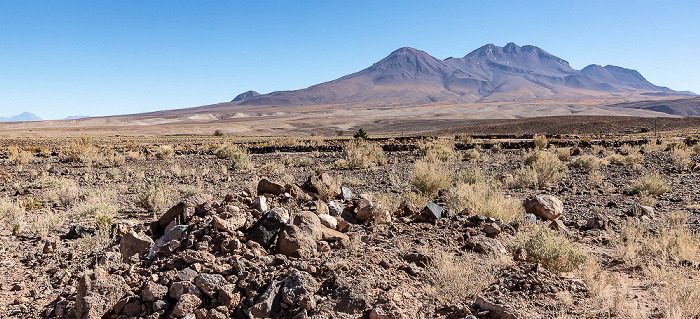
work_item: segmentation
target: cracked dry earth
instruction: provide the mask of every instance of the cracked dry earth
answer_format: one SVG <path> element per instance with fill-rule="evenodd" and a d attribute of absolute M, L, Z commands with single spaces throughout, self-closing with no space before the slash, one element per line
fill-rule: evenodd
<path fill-rule="evenodd" d="M 428 199 L 434 204 L 402 202 L 413 191 L 410 183 L 413 165 L 421 154 L 406 152 L 387 153 L 388 165 L 358 170 L 335 170 L 332 163 L 343 156 L 338 153 L 252 155 L 256 169 L 245 172 L 228 171 L 229 162 L 210 155 L 177 155 L 168 161 L 148 157 L 127 162 L 118 168 L 92 167 L 58 161 L 58 156 L 38 157 L 22 167 L 3 165 L 5 176 L 0 188 L 3 197 L 36 205 L 27 210 L 17 235 L 9 225 L 1 230 L 0 317 L 7 318 L 548 318 L 665 317 L 662 298 L 651 292 L 649 279 L 624 260 L 612 242 L 620 222 L 637 219 L 650 225 L 662 224 L 670 213 L 686 212 L 689 216 L 684 227 L 698 229 L 698 173 L 673 165 L 668 151 L 647 151 L 638 166 L 613 164 L 599 168 L 603 181 L 592 182 L 584 170 L 571 167 L 563 178 L 542 189 L 500 187 L 505 196 L 520 201 L 540 193 L 558 197 L 564 204 L 558 232 L 566 234 L 570 241 L 600 262 L 600 270 L 614 278 L 610 284 L 596 290 L 576 272 L 555 272 L 505 249 L 529 222 L 549 226 L 551 222 L 523 215 L 511 223 L 449 208 L 444 190 Z M 454 160 L 446 164 L 452 173 L 475 166 L 492 178 L 508 176 L 521 167 L 526 150 L 509 150 L 494 154 L 483 150 L 480 159 L 470 161 Z M 639 198 L 627 194 L 631 181 L 642 175 L 658 172 L 670 181 L 671 192 L 653 198 L 653 214 L 635 214 Z M 74 214 L 81 202 L 105 188 L 119 212 L 107 223 Z M 159 180 L 162 187 L 175 187 L 172 202 L 150 213 L 134 204 L 146 181 Z M 54 196 L 63 186 L 36 187 L 37 181 L 48 178 L 74 180 L 81 193 L 71 205 L 61 204 Z M 281 162 L 288 155 L 297 163 L 277 170 L 263 169 L 266 164 Z M 43 227 L 34 225 L 50 214 L 64 216 Z M 298 165 L 299 158 L 312 158 L 313 165 Z M 386 204 L 386 196 L 395 199 L 395 205 Z"/>

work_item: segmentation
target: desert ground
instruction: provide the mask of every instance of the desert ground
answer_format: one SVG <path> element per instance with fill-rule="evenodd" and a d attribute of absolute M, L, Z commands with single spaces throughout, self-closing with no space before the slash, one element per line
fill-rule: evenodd
<path fill-rule="evenodd" d="M 233 137 L 230 130 L 213 136 L 216 126 L 201 127 L 201 135 L 134 137 L 108 130 L 70 132 L 81 137 L 60 137 L 46 129 L 33 136 L 19 126 L 6 126 L 0 144 L 0 251 L 0 318 L 544 318 L 700 318 L 700 195 L 697 190 L 700 149 L 697 123 L 692 119 L 608 119 L 595 125 L 574 125 L 597 119 L 513 120 L 470 124 L 456 128 L 421 126 L 421 134 L 401 137 L 395 129 L 377 133 L 365 125 L 369 139 L 353 138 L 356 126 L 342 127 L 348 133 L 338 137 L 334 128 L 314 136 Z"/>

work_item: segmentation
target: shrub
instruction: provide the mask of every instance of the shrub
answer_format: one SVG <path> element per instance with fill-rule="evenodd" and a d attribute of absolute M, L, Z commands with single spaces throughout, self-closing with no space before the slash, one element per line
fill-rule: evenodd
<path fill-rule="evenodd" d="M 6 197 L 0 197 L 0 222 L 2 222 L 2 227 L 8 229 L 21 224 L 23 220 L 26 213 L 25 209 L 18 203 L 13 201 Z"/>
<path fill-rule="evenodd" d="M 543 135 L 539 135 L 535 134 L 537 135 L 533 135 L 533 143 L 535 147 L 536 150 L 543 150 L 547 147 L 548 143 L 547 137 Z"/>
<path fill-rule="evenodd" d="M 672 190 L 667 180 L 657 173 L 655 174 L 647 175 L 643 176 L 632 183 L 631 188 L 629 193 L 632 195 L 654 195 L 659 196 Z"/>
<path fill-rule="evenodd" d="M 584 250 L 574 246 L 564 235 L 556 233 L 542 225 L 534 225 L 529 229 L 518 234 L 514 240 L 508 244 L 508 251 L 513 252 L 521 248 L 527 252 L 527 261 L 541 264 L 546 268 L 554 272 L 566 272 L 571 271 L 587 261 L 588 257 Z"/>
<path fill-rule="evenodd" d="M 439 250 L 430 253 L 430 261 L 426 270 L 426 274 L 431 286 L 428 292 L 443 303 L 452 304 L 473 298 L 478 293 L 482 291 L 486 288 L 495 280 L 496 268 L 495 262 L 476 257 L 471 254 L 464 254 L 460 256 L 456 256 L 446 251 Z"/>
<path fill-rule="evenodd" d="M 502 147 L 500 143 L 496 143 L 492 145 L 490 149 L 491 153 L 494 154 L 500 153 L 502 151 Z"/>
<path fill-rule="evenodd" d="M 450 141 L 429 141 L 418 144 L 419 151 L 424 158 L 429 161 L 439 161 L 446 162 L 451 160 L 455 157 L 454 148 L 454 144 Z"/>
<path fill-rule="evenodd" d="M 174 154 L 173 146 L 169 145 L 163 145 L 161 146 L 160 146 L 156 149 L 155 154 L 156 158 L 163 160 L 163 159 L 167 159 L 171 158 Z"/>
<path fill-rule="evenodd" d="M 344 159 L 335 162 L 336 167 L 346 169 L 362 169 L 380 165 L 385 165 L 387 162 L 382 149 L 378 144 L 371 143 L 361 139 L 356 139 L 358 140 L 351 141 L 344 147 Z"/>
<path fill-rule="evenodd" d="M 483 172 L 479 167 L 475 166 L 471 166 L 457 172 L 454 177 L 455 183 L 461 183 L 470 184 L 490 182 L 490 177 Z"/>
<path fill-rule="evenodd" d="M 613 154 L 609 156 L 604 159 L 608 162 L 612 164 L 625 165 L 632 165 L 639 162 L 643 159 L 643 155 L 638 153 L 634 153 L 627 155 Z"/>
<path fill-rule="evenodd" d="M 352 136 L 356 139 L 366 139 L 368 138 L 367 134 L 363 128 L 359 128 L 359 130 Z"/>
<path fill-rule="evenodd" d="M 33 233 L 38 237 L 43 238 L 48 238 L 49 233 L 59 228 L 63 225 L 66 217 L 64 213 L 56 212 L 50 210 L 45 214 L 35 214 L 32 219 L 29 223 L 29 230 Z"/>
<path fill-rule="evenodd" d="M 62 178 L 58 178 L 50 176 L 46 176 L 48 177 L 43 177 L 36 180 L 31 186 L 32 188 L 41 189 L 52 188 L 77 186 L 77 184 L 74 180 L 70 179 Z"/>
<path fill-rule="evenodd" d="M 135 205 L 150 212 L 160 212 L 169 208 L 175 204 L 176 200 L 176 192 L 172 187 L 158 180 L 147 182 L 139 192 L 135 201 Z"/>
<path fill-rule="evenodd" d="M 570 160 L 571 152 L 568 148 L 560 148 L 555 152 L 557 152 L 557 156 L 560 161 L 568 161 Z"/>
<path fill-rule="evenodd" d="M 463 157 L 464 160 L 474 160 L 479 158 L 480 154 L 478 150 L 476 149 L 469 149 L 464 152 Z"/>
<path fill-rule="evenodd" d="M 688 168 L 691 161 L 690 155 L 692 151 L 687 148 L 673 148 L 670 155 L 673 163 L 677 168 L 682 169 Z"/>
<path fill-rule="evenodd" d="M 74 207 L 73 212 L 74 217 L 81 218 L 89 217 L 94 218 L 101 216 L 114 216 L 118 213 L 119 209 L 108 197 L 98 196 L 94 196 L 96 197 L 91 197 L 84 201 L 79 203 Z"/>
<path fill-rule="evenodd" d="M 214 132 L 213 136 L 217 137 L 221 137 L 225 135 L 222 130 L 218 129 L 217 128 Z"/>
<path fill-rule="evenodd" d="M 252 168 L 253 164 L 245 148 L 235 145 L 230 144 L 219 148 L 215 154 L 217 158 L 222 159 L 227 159 L 231 160 L 232 168 L 234 170 L 247 170 Z"/>
<path fill-rule="evenodd" d="M 522 219 L 523 216 L 521 203 L 511 198 L 506 198 L 503 193 L 496 188 L 493 184 L 484 182 L 478 182 L 470 184 L 464 183 L 459 183 L 447 191 L 445 200 L 449 209 L 454 212 L 460 212 L 467 209 L 475 214 L 502 220 L 505 222 L 509 222 Z"/>
<path fill-rule="evenodd" d="M 17 166 L 21 166 L 27 164 L 31 159 L 33 155 L 29 152 L 21 149 L 16 145 L 12 145 L 8 147 L 8 155 L 10 160 L 13 164 Z"/>
<path fill-rule="evenodd" d="M 525 169 L 518 172 L 520 174 L 528 175 L 527 180 L 532 181 L 533 176 L 535 180 L 533 184 L 537 187 L 544 187 L 558 180 L 562 177 L 562 171 L 566 169 L 566 166 L 559 160 L 555 154 L 545 151 L 540 150 L 532 152 L 525 157 Z M 521 177 L 521 181 L 526 180 Z"/>
<path fill-rule="evenodd" d="M 602 166 L 606 164 L 605 161 L 593 155 L 582 155 L 577 157 L 576 157 L 569 162 L 568 166 L 572 168 L 580 168 L 586 171 L 591 172 L 597 170 Z"/>
<path fill-rule="evenodd" d="M 93 145 L 89 137 L 84 136 L 81 138 L 72 140 L 66 148 L 62 153 L 62 159 L 67 162 L 84 163 L 90 165 L 99 158 L 99 152 L 98 148 Z"/>
<path fill-rule="evenodd" d="M 427 196 L 432 196 L 438 193 L 442 189 L 449 187 L 451 182 L 446 167 L 438 163 L 434 163 L 422 160 L 415 161 L 412 177 L 412 183 L 414 190 L 415 190 L 422 195 Z"/>
<path fill-rule="evenodd" d="M 302 157 L 300 158 L 299 159 L 299 166 L 304 167 L 308 167 L 314 164 L 314 160 L 312 158 L 308 157 Z"/>

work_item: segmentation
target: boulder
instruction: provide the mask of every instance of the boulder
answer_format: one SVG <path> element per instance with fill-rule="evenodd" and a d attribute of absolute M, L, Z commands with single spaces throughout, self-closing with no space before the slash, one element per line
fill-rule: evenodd
<path fill-rule="evenodd" d="M 225 284 L 220 287 L 218 293 L 218 300 L 219 304 L 223 305 L 230 309 L 235 308 L 241 301 L 241 294 L 237 292 L 237 286 L 234 284 Z"/>
<path fill-rule="evenodd" d="M 256 209 L 261 212 L 266 212 L 268 209 L 267 201 L 266 197 L 262 196 L 257 196 L 259 197 L 256 197 L 252 204 L 252 206 L 255 210 Z"/>
<path fill-rule="evenodd" d="M 302 188 L 306 189 L 313 192 L 317 194 L 321 197 L 334 198 L 341 194 L 341 187 L 339 182 L 333 177 L 327 173 L 323 173 L 319 175 L 311 175 L 303 186 Z"/>
<path fill-rule="evenodd" d="M 278 243 L 278 248 L 279 252 L 287 256 L 301 258 L 310 258 L 316 256 L 316 247 L 317 247 L 315 239 L 296 225 L 286 225 L 279 234 Z"/>
<path fill-rule="evenodd" d="M 341 199 L 348 201 L 353 199 L 353 193 L 350 188 L 344 186 L 342 187 L 341 188 Z"/>
<path fill-rule="evenodd" d="M 265 248 L 271 247 L 274 243 L 281 228 L 289 222 L 290 216 L 286 209 L 279 207 L 269 211 L 254 224 L 248 231 L 246 235 L 248 239 L 258 243 Z"/>
<path fill-rule="evenodd" d="M 354 200 L 355 206 L 355 216 L 356 220 L 361 221 L 367 220 L 373 216 L 374 209 L 374 205 L 370 199 L 366 197 L 367 198 L 357 198 Z"/>
<path fill-rule="evenodd" d="M 284 193 L 285 191 L 285 187 L 279 184 L 272 182 L 267 179 L 264 178 L 259 181 L 257 188 L 257 191 L 258 195 L 262 195 L 266 193 L 272 194 L 275 195 L 280 195 Z"/>
<path fill-rule="evenodd" d="M 142 299 L 147 302 L 153 302 L 161 299 L 167 295 L 168 288 L 152 281 L 147 281 L 144 285 L 142 289 Z"/>
<path fill-rule="evenodd" d="M 601 214 L 597 214 L 590 218 L 589 218 L 586 224 L 586 228 L 589 229 L 604 229 L 606 228 L 609 221 L 609 220 L 605 215 Z"/>
<path fill-rule="evenodd" d="M 374 300 L 368 292 L 372 291 L 370 283 L 366 278 L 360 277 L 336 277 L 335 282 L 336 289 L 333 292 L 332 297 L 336 302 L 334 310 L 352 315 L 358 315 L 364 313 L 374 304 Z"/>
<path fill-rule="evenodd" d="M 438 219 L 442 217 L 443 209 L 438 205 L 431 201 L 427 203 L 425 207 L 421 212 L 422 215 L 430 219 Z"/>
<path fill-rule="evenodd" d="M 172 312 L 173 315 L 179 317 L 184 317 L 188 315 L 193 314 L 196 309 L 202 304 L 202 300 L 198 296 L 190 294 L 185 294 L 181 296 L 178 302 L 175 306 Z"/>
<path fill-rule="evenodd" d="M 156 233 L 160 233 L 173 221 L 179 219 L 183 225 L 193 216 L 197 208 L 212 200 L 213 196 L 206 194 L 198 194 L 192 196 L 172 207 L 164 214 L 160 217 L 155 226 Z"/>
<path fill-rule="evenodd" d="M 129 290 L 129 287 L 121 276 L 115 275 L 111 275 L 101 269 L 97 269 L 90 273 L 83 275 L 78 283 L 77 294 L 75 302 L 75 314 L 77 319 L 99 319 L 106 315 Z"/>
<path fill-rule="evenodd" d="M 468 238 L 465 243 L 473 250 L 480 253 L 500 255 L 504 255 L 508 253 L 507 252 L 505 246 L 498 240 L 493 238 L 489 238 L 483 235 L 479 235 Z"/>
<path fill-rule="evenodd" d="M 199 288 L 201 292 L 212 298 L 216 298 L 216 294 L 219 288 L 222 284 L 226 282 L 224 277 L 219 274 L 215 274 L 203 273 L 195 277 L 194 281 L 195 285 Z"/>
<path fill-rule="evenodd" d="M 563 204 L 560 200 L 555 197 L 551 195 L 536 195 L 527 199 L 522 203 L 527 213 L 531 213 L 544 219 L 549 220 L 553 220 L 558 218 L 562 215 L 563 211 Z"/>
<path fill-rule="evenodd" d="M 308 211 L 302 211 L 297 213 L 294 217 L 293 224 L 297 226 L 304 232 L 308 235 L 315 240 L 321 240 L 321 222 L 319 218 L 315 213 Z"/>
<path fill-rule="evenodd" d="M 484 234 L 485 232 L 488 237 L 495 237 L 501 233 L 502 231 L 501 227 L 494 223 L 486 223 L 483 228 Z"/>
<path fill-rule="evenodd" d="M 318 217 L 322 225 L 332 229 L 337 229 L 338 221 L 336 218 L 328 214 L 320 214 L 322 215 L 318 215 Z"/>
<path fill-rule="evenodd" d="M 186 237 L 188 230 L 188 226 L 184 225 L 178 225 L 171 228 L 162 235 L 155 243 L 151 248 L 147 256 L 147 260 L 153 258 L 158 251 L 164 246 L 168 243 L 173 240 L 178 241 Z"/>
<path fill-rule="evenodd" d="M 321 226 L 322 235 L 322 239 L 326 241 L 349 241 L 349 236 L 345 234 L 327 227 L 323 226 L 322 228 Z"/>
<path fill-rule="evenodd" d="M 281 291 L 282 301 L 294 308 L 299 305 L 302 309 L 313 310 L 316 304 L 314 295 L 320 287 L 320 283 L 314 279 L 312 275 L 307 272 L 293 269 L 284 281 Z"/>
<path fill-rule="evenodd" d="M 282 279 L 278 281 L 273 281 L 263 293 L 258 296 L 254 305 L 250 309 L 250 316 L 253 318 L 275 318 L 280 309 L 281 295 L 281 289 L 284 282 Z"/>

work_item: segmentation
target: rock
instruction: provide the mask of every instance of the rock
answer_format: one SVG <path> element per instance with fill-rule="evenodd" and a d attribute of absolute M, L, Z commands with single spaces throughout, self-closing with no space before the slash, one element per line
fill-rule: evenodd
<path fill-rule="evenodd" d="M 216 293 L 221 285 L 226 281 L 223 276 L 219 274 L 213 274 L 203 273 L 195 277 L 194 284 L 204 293 L 211 298 L 215 298 Z"/>
<path fill-rule="evenodd" d="M 187 250 L 181 256 L 184 261 L 188 264 L 201 263 L 201 264 L 208 263 L 213 263 L 215 260 L 215 256 L 208 252 L 204 251 Z"/>
<path fill-rule="evenodd" d="M 327 205 L 328 210 L 328 214 L 332 216 L 338 217 L 342 214 L 343 210 L 340 206 L 339 204 L 334 201 L 330 201 Z"/>
<path fill-rule="evenodd" d="M 354 200 L 355 204 L 355 216 L 356 220 L 361 221 L 367 220 L 373 216 L 374 208 L 374 204 L 367 198 L 357 198 Z"/>
<path fill-rule="evenodd" d="M 527 251 L 523 248 L 518 248 L 514 253 L 513 258 L 515 261 L 522 262 L 526 262 L 527 260 Z"/>
<path fill-rule="evenodd" d="M 421 267 L 427 267 L 430 263 L 431 258 L 427 255 L 419 253 L 406 253 L 403 257 L 403 259 L 410 263 L 416 264 L 417 265 Z"/>
<path fill-rule="evenodd" d="M 527 199 L 522 203 L 527 213 L 531 213 L 535 215 L 543 218 L 547 220 L 553 220 L 558 218 L 562 215 L 563 211 L 563 204 L 560 200 L 553 196 L 549 195 L 536 195 Z"/>
<path fill-rule="evenodd" d="M 141 312 L 141 303 L 138 299 L 134 301 L 126 304 L 123 309 L 123 313 L 130 317 L 134 317 Z"/>
<path fill-rule="evenodd" d="M 155 242 L 148 236 L 143 233 L 136 233 L 132 231 L 128 231 L 121 239 L 120 244 L 120 250 L 123 262 L 128 262 L 130 257 L 136 254 L 143 256 L 146 252 Z"/>
<path fill-rule="evenodd" d="M 483 228 L 484 234 L 485 232 L 488 237 L 495 237 L 501 233 L 502 231 L 501 227 L 494 223 L 486 223 Z"/>
<path fill-rule="evenodd" d="M 302 211 L 297 213 L 294 217 L 293 224 L 297 226 L 304 232 L 308 235 L 315 240 L 321 240 L 321 224 L 320 220 L 318 216 L 312 212 L 308 211 Z"/>
<path fill-rule="evenodd" d="M 335 284 L 336 288 L 333 292 L 332 297 L 337 302 L 333 310 L 353 315 L 362 314 L 371 307 L 375 302 L 368 292 L 372 291 L 370 283 L 366 278 L 360 277 L 337 277 L 335 280 Z"/>
<path fill-rule="evenodd" d="M 264 178 L 259 181 L 257 188 L 257 191 L 258 195 L 262 195 L 266 193 L 272 194 L 275 195 L 280 195 L 284 193 L 285 193 L 285 187 L 279 184 L 272 182 L 267 179 Z"/>
<path fill-rule="evenodd" d="M 572 147 L 570 150 L 570 155 L 573 156 L 577 156 L 581 154 L 581 152 L 580 148 L 576 147 Z"/>
<path fill-rule="evenodd" d="M 297 305 L 304 309 L 309 310 L 314 309 L 316 304 L 314 295 L 320 287 L 320 283 L 313 278 L 313 276 L 306 272 L 293 269 L 284 281 L 281 291 L 282 301 L 295 308 Z"/>
<path fill-rule="evenodd" d="M 442 217 L 443 209 L 438 205 L 431 201 L 426 204 L 426 206 L 421 212 L 422 215 L 430 219 L 438 219 Z"/>
<path fill-rule="evenodd" d="M 302 188 L 306 189 L 315 193 L 322 197 L 333 198 L 341 194 L 341 188 L 340 184 L 337 180 L 327 173 L 323 173 L 319 175 L 312 175 L 308 178 L 306 182 Z"/>
<path fill-rule="evenodd" d="M 571 235 L 569 230 L 568 229 L 560 219 L 554 219 L 556 220 L 552 220 L 549 226 L 550 228 L 551 229 L 562 232 L 568 236 L 570 236 Z"/>
<path fill-rule="evenodd" d="M 147 302 L 153 302 L 161 299 L 167 295 L 168 289 L 167 287 L 151 281 L 147 281 L 144 285 L 142 289 L 142 299 Z"/>
<path fill-rule="evenodd" d="M 241 301 L 241 295 L 237 291 L 237 286 L 234 284 L 225 284 L 220 287 L 218 293 L 218 302 L 222 305 L 226 306 L 227 308 L 232 309 L 236 307 Z"/>
<path fill-rule="evenodd" d="M 349 201 L 353 199 L 353 193 L 350 188 L 344 186 L 342 187 L 341 188 L 341 199 L 346 200 L 344 201 Z"/>
<path fill-rule="evenodd" d="M 193 314 L 196 309 L 203 303 L 200 298 L 194 295 L 190 294 L 185 294 L 181 296 L 178 302 L 175 306 L 172 312 L 173 315 L 179 317 L 183 317 L 187 315 Z"/>
<path fill-rule="evenodd" d="M 338 221 L 336 218 L 328 214 L 320 214 L 322 215 L 318 215 L 319 221 L 320 219 L 321 224 L 331 229 L 337 229 Z"/>
<path fill-rule="evenodd" d="M 53 238 L 51 239 L 49 239 L 45 240 L 44 245 L 42 251 L 45 254 L 52 254 L 55 252 L 56 252 L 58 245 L 58 240 L 57 240 Z"/>
<path fill-rule="evenodd" d="M 606 228 L 609 221 L 609 220 L 605 215 L 599 214 L 597 214 L 590 218 L 589 218 L 586 224 L 586 228 L 589 229 L 604 229 Z"/>
<path fill-rule="evenodd" d="M 349 241 L 349 236 L 338 231 L 331 229 L 327 227 L 323 226 L 322 228 L 321 226 L 322 235 L 322 239 L 326 241 L 338 241 L 345 242 Z"/>
<path fill-rule="evenodd" d="M 193 215 L 197 208 L 212 200 L 212 196 L 207 194 L 196 194 L 179 203 L 171 208 L 158 219 L 156 227 L 158 233 L 165 229 L 171 222 L 179 219 L 182 224 L 186 224 Z"/>
<path fill-rule="evenodd" d="M 316 241 L 306 232 L 302 230 L 296 225 L 286 225 L 279 234 L 278 247 L 279 252 L 287 256 L 302 258 L 310 258 L 316 256 Z"/>
<path fill-rule="evenodd" d="M 466 241 L 467 246 L 468 246 L 475 251 L 480 253 L 502 255 L 507 254 L 505 247 L 499 240 L 493 238 L 489 238 L 483 235 L 479 235 L 468 238 Z"/>
<path fill-rule="evenodd" d="M 485 311 L 489 311 L 489 317 L 496 319 L 518 319 L 515 315 L 509 311 L 504 307 L 491 302 L 487 300 L 480 296 L 476 296 L 475 304 L 482 310 Z"/>
<path fill-rule="evenodd" d="M 180 299 L 182 295 L 186 294 L 190 294 L 194 295 L 199 296 L 201 295 L 201 291 L 192 283 L 188 281 L 181 281 L 177 282 L 174 282 L 170 287 L 168 294 L 171 298 L 178 300 Z"/>
<path fill-rule="evenodd" d="M 267 201 L 266 197 L 262 196 L 257 196 L 259 197 L 256 197 L 252 204 L 252 206 L 255 210 L 256 209 L 261 212 L 266 212 L 268 209 Z"/>
<path fill-rule="evenodd" d="M 164 300 L 156 300 L 153 304 L 153 310 L 156 312 L 169 310 L 172 306 L 171 304 Z"/>
<path fill-rule="evenodd" d="M 636 205 L 632 207 L 628 213 L 629 216 L 637 217 L 638 216 L 647 216 L 651 218 L 653 218 L 655 213 L 654 208 L 650 206 Z"/>
<path fill-rule="evenodd" d="M 65 239 L 76 239 L 81 238 L 87 234 L 91 234 L 95 231 L 78 225 L 72 225 L 69 230 L 62 238 Z"/>
<path fill-rule="evenodd" d="M 276 208 L 269 211 L 254 224 L 248 231 L 246 235 L 248 239 L 258 243 L 265 248 L 269 248 L 274 243 L 281 228 L 289 222 L 290 217 L 288 212 L 283 208 Z"/>
<path fill-rule="evenodd" d="M 351 229 L 351 224 L 346 221 L 342 219 L 341 218 L 338 222 L 337 230 L 341 232 L 349 232 Z"/>
<path fill-rule="evenodd" d="M 151 248 L 147 256 L 147 259 L 152 259 L 159 250 L 169 242 L 174 240 L 178 241 L 186 237 L 188 230 L 188 226 L 184 225 L 178 225 L 173 227 L 166 231 L 164 235 L 159 238 Z"/>
<path fill-rule="evenodd" d="M 526 214 L 525 218 L 524 219 L 528 222 L 535 223 L 537 220 L 537 216 L 536 216 L 533 214 Z"/>
<path fill-rule="evenodd" d="M 305 192 L 298 186 L 294 184 L 286 184 L 285 187 L 286 192 L 290 194 L 294 199 L 301 202 L 306 202 L 311 201 L 314 199 L 312 197 Z"/>
<path fill-rule="evenodd" d="M 211 222 L 211 225 L 218 229 L 218 230 L 226 232 L 231 231 L 228 221 L 225 220 L 217 216 L 214 216 Z"/>
<path fill-rule="evenodd" d="M 397 215 L 401 217 L 412 216 L 416 215 L 419 211 L 419 208 L 415 205 L 409 201 L 406 200 L 401 203 L 398 208 L 396 212 Z"/>
<path fill-rule="evenodd" d="M 257 297 L 255 304 L 250 309 L 250 315 L 254 318 L 272 318 L 276 316 L 280 309 L 281 295 L 281 289 L 284 281 L 281 280 L 277 281 L 273 281 L 265 291 Z"/>
<path fill-rule="evenodd" d="M 101 269 L 97 269 L 90 274 L 83 275 L 78 283 L 77 294 L 75 302 L 75 310 L 76 318 L 81 319 L 99 319 L 112 309 L 117 302 L 127 293 L 129 287 L 121 276 L 115 275 L 111 275 Z"/>

